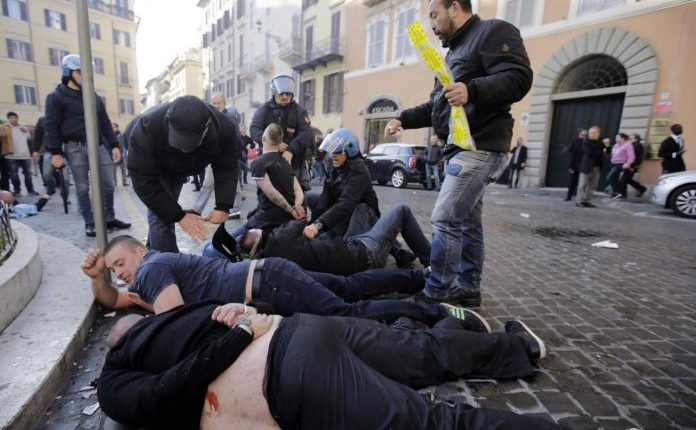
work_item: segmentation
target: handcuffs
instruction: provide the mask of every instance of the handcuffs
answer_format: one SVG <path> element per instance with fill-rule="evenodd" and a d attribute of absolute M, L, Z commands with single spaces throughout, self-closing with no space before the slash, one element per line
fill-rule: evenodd
<path fill-rule="evenodd" d="M 244 313 L 236 318 L 235 324 L 235 328 L 239 327 L 248 332 L 253 338 L 254 334 L 253 330 L 251 326 L 252 322 L 249 316 L 248 312 L 248 308 L 246 304 L 244 304 Z"/>

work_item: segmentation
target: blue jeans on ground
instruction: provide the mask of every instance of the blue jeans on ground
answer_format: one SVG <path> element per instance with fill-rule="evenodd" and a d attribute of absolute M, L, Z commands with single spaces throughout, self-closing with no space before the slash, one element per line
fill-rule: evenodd
<path fill-rule="evenodd" d="M 31 159 L 9 159 L 9 163 L 11 171 L 11 179 L 15 195 L 19 195 L 21 188 L 21 183 L 19 175 L 19 170 L 21 167 L 24 177 L 25 186 L 28 192 L 34 192 L 34 189 L 32 180 Z"/>
<path fill-rule="evenodd" d="M 89 173 L 88 150 L 86 145 L 76 142 L 69 142 L 65 144 L 65 156 L 72 173 L 75 184 L 79 208 L 84 220 L 86 224 L 93 224 L 94 220 L 89 193 Z M 113 205 L 114 189 L 112 165 L 113 165 L 112 159 L 110 153 L 104 145 L 100 145 L 98 150 L 99 154 L 99 171 L 102 191 L 105 221 L 115 220 L 115 213 Z"/>
<path fill-rule="evenodd" d="M 359 240 L 365 247 L 368 254 L 368 259 L 372 267 L 383 267 L 389 252 L 392 248 L 397 236 L 401 234 L 407 244 L 424 266 L 429 266 L 431 247 L 409 207 L 402 204 L 390 208 L 367 232 L 351 237 L 351 240 Z"/>
<path fill-rule="evenodd" d="M 432 165 L 427 163 L 425 164 L 426 186 L 427 189 L 432 189 L 432 181 L 431 176 L 435 177 L 435 184 L 438 191 L 441 187 L 441 183 L 439 175 L 439 171 L 438 164 L 434 164 Z"/>
<path fill-rule="evenodd" d="M 441 305 L 421 304 L 399 300 L 358 300 L 362 297 L 380 294 L 388 291 L 393 292 L 395 287 L 389 277 L 389 271 L 369 271 L 356 274 L 342 280 L 334 275 L 307 272 L 295 263 L 279 258 L 265 258 L 263 267 L 255 269 L 262 272 L 258 296 L 252 298 L 271 304 L 277 314 L 288 316 L 296 312 L 302 312 L 320 315 L 330 315 L 356 317 L 391 322 L 403 316 L 431 325 L 449 315 Z M 348 299 L 341 298 L 332 289 L 346 295 Z M 324 285 L 312 277 L 317 275 Z"/>
<path fill-rule="evenodd" d="M 148 208 L 147 213 L 147 217 L 149 225 L 148 238 L 147 245 L 149 249 L 164 252 L 180 252 L 176 242 L 175 223 L 164 221 Z M 159 177 L 160 181 L 166 193 L 175 200 L 178 200 L 185 177 L 171 178 Z"/>
<path fill-rule="evenodd" d="M 431 275 L 426 281 L 425 293 L 432 298 L 446 298 L 452 288 L 478 290 L 484 261 L 484 245 L 481 219 L 482 213 L 482 199 L 485 185 L 495 181 L 506 168 L 507 158 L 505 153 L 477 151 L 461 151 L 450 159 L 445 171 L 446 176 L 431 216 L 432 236 L 432 250 L 430 258 Z"/>

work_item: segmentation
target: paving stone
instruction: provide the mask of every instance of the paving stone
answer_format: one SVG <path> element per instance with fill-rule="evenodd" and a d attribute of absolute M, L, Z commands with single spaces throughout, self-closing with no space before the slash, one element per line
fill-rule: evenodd
<path fill-rule="evenodd" d="M 578 416 L 576 417 L 572 417 L 564 418 L 558 421 L 558 424 L 566 426 L 574 430 L 597 430 L 597 424 L 590 418 L 586 416 Z"/>
<path fill-rule="evenodd" d="M 626 385 L 614 384 L 600 384 L 600 388 L 615 401 L 618 405 L 643 405 L 647 403 L 638 393 Z"/>
<path fill-rule="evenodd" d="M 618 416 L 619 414 L 614 404 L 605 396 L 590 390 L 585 390 L 573 393 L 573 397 L 585 411 L 592 416 Z"/>
<path fill-rule="evenodd" d="M 570 397 L 567 393 L 537 392 L 535 394 L 537 398 L 547 409 L 552 414 L 570 414 L 581 415 L 582 412 L 576 403 Z"/>
<path fill-rule="evenodd" d="M 521 392 L 519 393 L 510 393 L 505 396 L 508 400 L 511 405 L 515 408 L 522 412 L 532 411 L 536 411 L 540 409 L 540 405 L 537 400 L 533 395 L 528 393 Z"/>
<path fill-rule="evenodd" d="M 657 408 L 679 426 L 683 428 L 692 427 L 696 427 L 696 416 L 693 408 L 695 405 L 691 403 L 692 408 L 679 405 L 659 405 Z"/>
<path fill-rule="evenodd" d="M 622 418 L 618 419 L 604 419 L 600 418 L 596 420 L 596 421 L 599 426 L 605 430 L 626 430 L 635 428 L 635 424 L 627 420 Z"/>
<path fill-rule="evenodd" d="M 667 417 L 657 410 L 644 408 L 638 408 L 636 409 L 630 409 L 630 417 L 638 422 L 641 427 L 645 429 L 673 429 L 678 428 Z"/>

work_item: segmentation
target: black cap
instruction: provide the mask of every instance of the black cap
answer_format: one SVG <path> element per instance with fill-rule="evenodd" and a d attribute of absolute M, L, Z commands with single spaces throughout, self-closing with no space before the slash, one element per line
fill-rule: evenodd
<path fill-rule="evenodd" d="M 203 101 L 194 96 L 182 96 L 173 101 L 167 112 L 166 116 L 169 126 L 169 145 L 174 148 L 186 153 L 193 152 L 202 142 L 205 137 L 205 134 L 209 134 L 213 126 L 212 113 Z"/>

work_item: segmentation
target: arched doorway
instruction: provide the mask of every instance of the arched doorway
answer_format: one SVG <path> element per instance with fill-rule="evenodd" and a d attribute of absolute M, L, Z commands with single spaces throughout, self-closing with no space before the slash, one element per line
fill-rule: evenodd
<path fill-rule="evenodd" d="M 384 132 L 387 123 L 392 119 L 397 117 L 399 110 L 399 103 L 391 96 L 384 95 L 374 98 L 368 105 L 365 115 L 365 144 L 364 153 L 367 153 L 379 143 L 392 142 L 396 142 L 396 137 L 385 137 Z"/>
<path fill-rule="evenodd" d="M 645 135 L 649 124 L 656 87 L 658 66 L 656 54 L 648 42 L 637 34 L 620 27 L 600 27 L 579 35 L 570 40 L 548 58 L 546 63 L 536 71 L 532 88 L 527 139 L 529 151 L 525 172 L 526 185 L 546 186 L 557 180 L 551 177 L 546 178 L 548 173 L 555 174 L 551 164 L 558 164 L 567 170 L 568 158 L 563 159 L 557 151 L 552 155 L 552 133 L 555 115 L 563 115 L 564 104 L 571 104 L 570 100 L 583 101 L 591 105 L 582 107 L 585 112 L 596 108 L 591 106 L 593 97 L 608 97 L 601 105 L 615 103 L 623 92 L 623 101 L 618 129 L 628 134 L 635 133 Z M 623 89 L 619 86 L 586 89 L 576 91 L 569 88 L 582 88 L 581 82 L 604 82 L 600 74 L 584 80 L 578 76 L 589 69 L 577 68 L 585 64 L 587 68 L 592 64 L 607 72 L 606 62 L 602 67 L 602 56 L 607 63 L 607 58 L 614 60 L 625 69 L 626 83 Z M 576 70 L 577 75 L 573 77 L 572 70 Z M 587 62 L 594 59 L 598 62 Z"/>
<path fill-rule="evenodd" d="M 545 180 L 547 187 L 567 187 L 569 182 L 568 167 L 569 155 L 566 149 L 576 135 L 577 129 L 582 128 L 586 129 L 593 125 L 601 126 L 602 136 L 613 138 L 619 130 L 623 109 L 627 80 L 626 69 L 615 58 L 600 54 L 586 56 L 572 63 L 562 71 L 555 85 L 551 99 L 553 103 L 553 114 L 549 141 Z M 600 188 L 604 185 L 600 180 Z"/>

